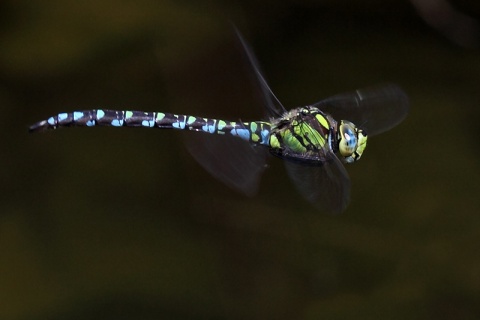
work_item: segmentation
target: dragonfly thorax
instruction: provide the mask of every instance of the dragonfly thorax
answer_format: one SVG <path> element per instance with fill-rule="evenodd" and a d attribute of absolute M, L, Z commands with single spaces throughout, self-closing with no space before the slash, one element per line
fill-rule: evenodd
<path fill-rule="evenodd" d="M 325 159 L 325 155 L 332 150 L 334 136 L 334 130 L 337 125 L 334 119 L 317 108 L 312 106 L 307 106 L 294 109 L 287 112 L 280 118 L 272 120 L 272 128 L 269 142 L 271 154 L 287 160 L 303 162 L 307 162 L 314 165 L 320 165 Z"/>
<path fill-rule="evenodd" d="M 367 140 L 367 134 L 350 122 L 342 119 L 338 128 L 337 133 L 338 151 L 342 156 L 345 162 L 351 163 L 360 159 L 366 146 Z"/>
<path fill-rule="evenodd" d="M 342 119 L 339 124 L 330 116 L 314 106 L 307 106 L 294 109 L 288 112 L 281 118 L 272 121 L 272 129 L 269 140 L 270 150 L 272 154 L 281 158 L 292 161 L 308 163 L 312 165 L 321 165 L 323 161 L 328 161 L 332 153 L 337 153 L 344 162 L 351 163 L 360 159 L 366 146 L 367 138 L 367 134 L 350 122 Z"/>

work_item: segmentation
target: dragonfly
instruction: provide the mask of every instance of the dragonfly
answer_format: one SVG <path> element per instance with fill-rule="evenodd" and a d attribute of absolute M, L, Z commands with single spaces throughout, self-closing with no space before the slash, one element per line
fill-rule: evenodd
<path fill-rule="evenodd" d="M 333 96 L 315 103 L 287 110 L 272 91 L 260 69 L 257 58 L 238 30 L 235 31 L 251 68 L 265 106 L 265 115 L 262 120 L 250 121 L 233 121 L 175 113 L 96 109 L 58 113 L 29 127 L 30 132 L 46 131 L 62 127 L 79 126 L 93 127 L 98 126 L 157 128 L 164 129 L 175 129 L 200 132 L 186 145 L 191 154 L 210 174 L 232 188 L 245 194 L 251 196 L 257 193 L 261 176 L 267 165 L 269 154 L 283 160 L 288 174 L 297 189 L 313 206 L 322 211 L 337 213 L 345 211 L 350 199 L 351 182 L 344 165 L 356 162 L 361 158 L 365 150 L 368 138 L 389 130 L 404 120 L 408 112 L 408 98 L 404 91 L 394 83 L 354 91 Z"/>

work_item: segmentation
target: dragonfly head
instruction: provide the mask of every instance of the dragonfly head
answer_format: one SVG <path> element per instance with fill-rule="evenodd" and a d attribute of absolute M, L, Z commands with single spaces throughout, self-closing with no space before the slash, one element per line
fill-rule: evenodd
<path fill-rule="evenodd" d="M 360 159 L 366 146 L 367 140 L 367 134 L 362 130 L 358 128 L 352 123 L 342 119 L 337 133 L 338 149 L 340 153 L 343 157 L 345 162 L 351 163 Z"/>

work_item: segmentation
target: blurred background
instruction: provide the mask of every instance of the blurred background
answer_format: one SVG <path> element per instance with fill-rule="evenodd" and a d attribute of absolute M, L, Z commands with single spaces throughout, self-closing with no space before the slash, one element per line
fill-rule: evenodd
<path fill-rule="evenodd" d="M 480 99 L 479 2 L 466 0 L 358 1 L 150 1 L 7 1 L 0 2 L 0 106 L 2 111 L 0 172 L 1 176 L 0 227 L 0 319 L 480 319 L 480 250 L 478 121 Z M 319 213 L 295 191 L 279 159 L 273 159 L 263 177 L 258 196 L 249 199 L 230 190 L 208 175 L 186 152 L 182 132 L 163 130 L 99 128 L 70 128 L 42 134 L 27 134 L 28 125 L 59 112 L 95 108 L 136 109 L 146 111 L 162 111 L 245 120 L 258 118 L 262 112 L 230 22 L 235 23 L 255 51 L 272 89 L 288 108 L 315 102 L 338 93 L 385 82 L 396 82 L 410 95 L 410 114 L 400 126 L 371 139 L 362 161 L 347 167 L 352 181 L 352 200 L 345 213 L 335 216 Z"/>

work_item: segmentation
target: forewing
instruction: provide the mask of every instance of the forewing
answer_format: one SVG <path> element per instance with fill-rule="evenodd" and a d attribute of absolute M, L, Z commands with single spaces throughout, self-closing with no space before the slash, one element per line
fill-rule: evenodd
<path fill-rule="evenodd" d="M 384 86 L 361 89 L 354 92 L 346 93 L 330 97 L 313 105 L 319 109 L 332 115 L 337 121 L 344 120 L 350 121 L 360 128 L 365 130 L 368 135 L 375 135 L 387 131 L 397 125 L 404 120 L 408 112 L 408 98 L 404 91 L 395 84 L 384 85 Z"/>
<path fill-rule="evenodd" d="M 268 148 L 260 146 L 254 146 L 239 138 L 226 135 L 215 135 L 197 132 L 191 132 L 186 139 L 186 145 L 188 150 L 195 159 L 213 176 L 233 189 L 241 192 L 248 196 L 252 196 L 257 193 L 261 175 L 266 167 L 266 161 L 268 154 Z"/>
<path fill-rule="evenodd" d="M 239 40 L 246 56 L 252 69 L 257 87 L 260 89 L 262 98 L 265 104 L 266 110 L 266 118 L 278 118 L 284 115 L 286 110 L 282 104 L 278 99 L 270 88 L 262 73 L 257 59 L 252 50 L 248 44 L 244 39 L 239 30 L 235 28 L 236 33 Z"/>
<path fill-rule="evenodd" d="M 350 197 L 350 179 L 342 163 L 333 153 L 330 152 L 325 155 L 326 161 L 320 162 L 321 166 L 305 165 L 300 162 L 285 161 L 285 165 L 288 173 L 298 191 L 319 210 L 331 213 L 340 213 L 344 211 L 348 204 Z"/>

